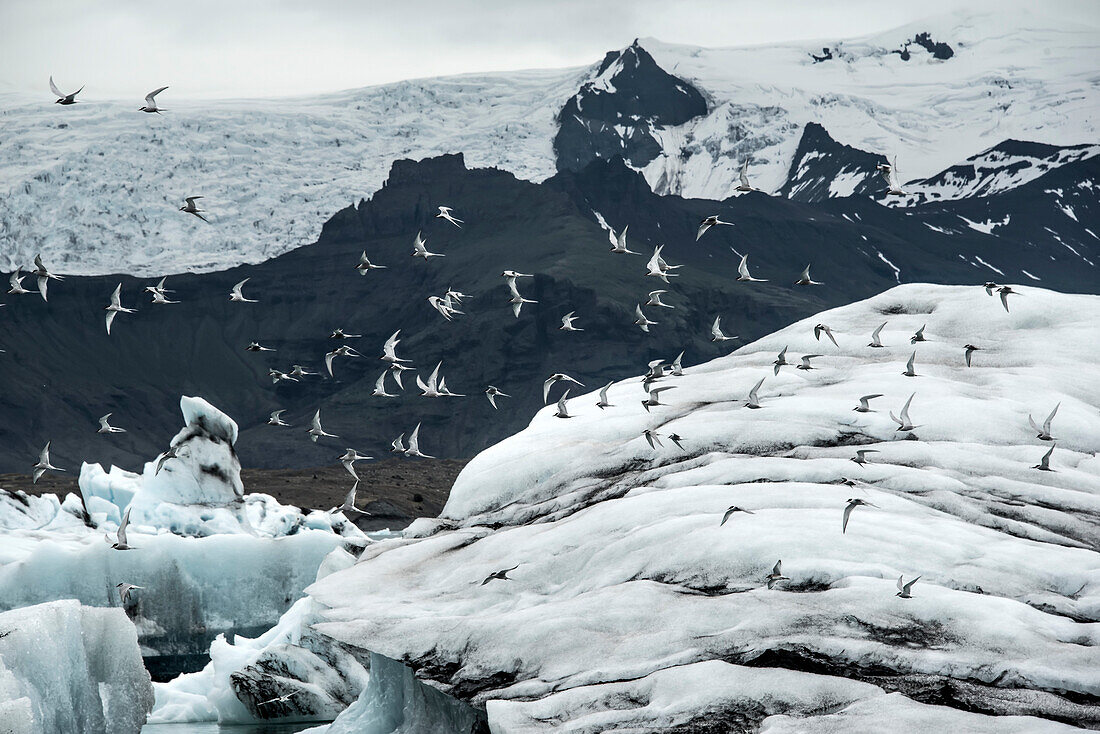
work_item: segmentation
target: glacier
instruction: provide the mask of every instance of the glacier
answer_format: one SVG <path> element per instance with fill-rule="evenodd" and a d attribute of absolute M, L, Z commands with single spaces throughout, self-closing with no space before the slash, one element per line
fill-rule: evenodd
<path fill-rule="evenodd" d="M 73 734 L 138 734 L 153 703 L 153 691 L 148 672 L 143 665 L 134 626 L 121 610 L 86 606 L 74 600 L 61 600 L 0 613 L 0 719 L 7 734 L 42 734 L 46 732 Z"/>
<path fill-rule="evenodd" d="M 912 284 L 806 319 L 676 377 L 663 377 L 665 404 L 645 411 L 640 377 L 612 384 L 606 411 L 597 407 L 595 393 L 569 397 L 570 420 L 555 419 L 553 404 L 538 413 L 527 429 L 479 454 L 461 473 L 439 518 L 417 520 L 401 537 L 366 545 L 357 564 L 318 580 L 306 592 L 323 607 L 316 631 L 402 665 L 422 683 L 485 712 L 489 730 L 586 732 L 651 730 L 876 731 L 891 727 L 1001 732 L 1069 731 L 1067 724 L 1100 725 L 1100 687 L 1094 671 L 1100 632 L 1100 375 L 1092 369 L 1100 298 L 1019 286 L 1009 314 L 981 288 Z M 1050 472 L 1034 469 L 1051 446 L 1029 429 L 1027 415 L 1044 416 L 1057 404 Z M 784 347 L 792 354 L 820 354 L 810 371 L 772 367 Z M 900 432 L 889 418 L 912 395 L 913 431 Z M 330 726 L 334 733 L 364 709 L 373 678 L 358 701 Z M 842 533 L 842 512 L 851 497 L 875 504 L 857 509 Z M 919 578 L 909 599 L 896 597 L 898 577 Z M 829 324 L 840 346 L 813 338 L 816 323 Z M 759 410 L 746 409 L 745 396 L 762 376 Z M 769 590 L 766 577 L 778 559 L 785 577 Z M 884 350 L 864 347 L 882 321 Z M 851 461 L 856 448 L 877 450 L 863 467 Z M 871 413 L 852 411 L 861 395 L 874 394 Z M 968 343 L 981 347 L 967 369 L 962 348 Z M 901 374 L 914 349 L 916 378 Z M 659 447 L 647 444 L 646 429 L 665 437 Z M 751 511 L 721 521 L 731 504 Z M 485 580 L 496 571 L 514 567 L 507 580 Z M 927 341 L 911 344 L 910 337 L 925 324 Z M 404 673 L 389 670 L 390 686 Z"/>
<path fill-rule="evenodd" d="M 83 464 L 79 482 L 84 504 L 73 494 L 60 503 L 54 496 L 32 497 L 0 490 L 0 611 L 63 599 L 74 599 L 87 606 L 121 607 L 135 624 L 146 661 L 157 676 L 168 676 L 201 662 L 212 640 L 226 632 L 257 634 L 271 627 L 313 581 L 324 558 L 336 549 L 355 550 L 370 541 L 343 515 L 284 506 L 268 495 L 245 494 L 233 445 L 237 436 L 237 423 L 203 399 L 184 396 L 180 405 L 186 424 L 171 442 L 179 458 L 167 460 L 158 475 L 156 458 L 145 465 L 143 474 Z M 125 511 L 130 511 L 129 541 L 134 550 L 116 552 L 104 540 L 104 533 L 113 536 Z M 121 581 L 140 586 L 124 604 L 115 587 Z"/>
<path fill-rule="evenodd" d="M 0 148 L 0 271 L 26 267 L 37 252 L 59 273 L 99 274 L 124 271 L 140 276 L 221 269 L 262 261 L 315 240 L 325 218 L 382 186 L 389 161 L 463 151 L 473 167 L 501 167 L 524 179 L 542 181 L 555 173 L 556 116 L 586 81 L 611 91 L 620 63 L 601 76 L 597 63 L 589 67 L 421 79 L 312 97 L 240 100 L 174 100 L 164 116 L 135 114 L 131 100 L 97 100 L 90 90 L 77 105 L 59 111 L 48 98 L 0 95 L 0 116 L 7 140 Z M 754 184 L 773 192 L 785 182 L 803 128 L 817 121 L 842 143 L 897 157 L 904 180 L 932 176 L 1009 138 L 1059 145 L 1095 143 L 1099 84 L 1091 63 L 1100 40 L 1096 27 L 1068 27 L 1052 12 L 998 13 L 962 10 L 872 36 L 719 49 L 640 40 L 662 69 L 696 86 L 707 99 L 707 114 L 655 130 L 662 151 L 643 171 L 656 192 L 721 200 L 729 194 L 742 161 L 750 158 Z M 956 54 L 945 62 L 916 45 L 907 61 L 894 51 L 923 31 L 951 44 Z M 202 193 L 212 226 L 177 211 L 183 196 Z M 957 184 L 936 179 L 924 193 L 952 193 Z M 816 64 L 813 57 L 825 45 L 837 51 L 831 59 Z M 617 127 L 626 141 L 635 128 L 626 121 Z M 833 195 L 844 195 L 851 182 L 840 181 Z"/>

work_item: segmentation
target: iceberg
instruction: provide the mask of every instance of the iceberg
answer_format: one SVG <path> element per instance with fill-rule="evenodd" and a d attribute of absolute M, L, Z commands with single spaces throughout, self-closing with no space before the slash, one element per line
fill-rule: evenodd
<path fill-rule="evenodd" d="M 440 518 L 417 520 L 401 537 L 369 544 L 354 566 L 322 578 L 306 590 L 324 609 L 315 630 L 406 667 L 417 681 L 483 712 L 491 731 L 730 730 L 749 722 L 765 731 L 879 731 L 888 727 L 1009 732 L 1064 730 L 1063 723 L 1100 725 L 1100 681 L 1094 673 L 1100 626 L 1100 503 L 1100 376 L 1092 333 L 1100 319 L 1100 299 L 1020 286 L 1010 314 L 981 288 L 913 284 L 799 322 L 725 356 L 661 379 L 664 405 L 645 410 L 643 381 L 635 377 L 610 386 L 606 411 L 591 393 L 568 400 L 569 420 L 557 419 L 553 404 L 538 413 L 527 429 L 479 454 L 460 474 Z M 381 675 L 374 669 L 367 689 L 328 731 L 368 730 L 367 700 Z M 1036 438 L 1027 415 L 1045 415 L 1059 403 L 1050 472 L 1037 469 L 1052 444 Z M 782 349 L 816 355 L 812 371 L 772 365 Z M 891 419 L 910 398 L 914 430 L 901 431 Z M 840 347 L 813 337 L 817 322 L 830 325 Z M 747 409 L 745 397 L 762 376 L 759 410 Z M 857 508 L 843 528 L 844 509 L 853 497 L 875 505 Z M 909 598 L 898 597 L 898 578 L 918 579 Z M 866 348 L 871 331 L 883 322 L 882 349 Z M 871 413 L 853 411 L 862 395 L 876 394 Z M 856 448 L 877 450 L 864 466 L 853 462 Z M 782 578 L 769 589 L 768 576 L 779 559 Z M 966 367 L 964 344 L 982 347 Z M 910 337 L 926 323 L 926 341 L 910 344 Z M 902 374 L 915 349 L 915 377 Z M 732 505 L 748 510 L 722 520 Z M 490 575 L 515 567 L 503 581 Z"/>
<path fill-rule="evenodd" d="M 9 734 L 40 734 L 44 732 L 138 734 L 153 703 L 153 690 L 148 672 L 144 668 L 134 626 L 120 609 L 87 607 L 74 600 L 62 600 L 0 613 L 0 720 Z"/>

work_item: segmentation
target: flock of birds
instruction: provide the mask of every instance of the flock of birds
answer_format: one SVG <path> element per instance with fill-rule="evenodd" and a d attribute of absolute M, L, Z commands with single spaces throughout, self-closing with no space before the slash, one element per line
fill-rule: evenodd
<path fill-rule="evenodd" d="M 673 361 L 652 360 L 642 381 L 646 397 L 641 402 L 646 411 L 662 405 L 660 395 L 676 386 L 654 384 L 682 374 L 682 351 Z M 387 379 L 403 390 L 402 374 L 415 368 L 397 354 L 400 329 L 383 344 L 380 359 L 387 364 L 376 382 L 372 396 L 391 398 L 397 395 L 387 391 Z M 355 481 L 342 504 L 328 512 L 370 515 L 355 505 L 359 480 L 354 463 L 374 458 L 349 447 L 338 460 Z M 467 295 L 449 288 L 442 296 L 428 295 L 427 301 L 447 322 L 462 314 L 461 305 Z M 333 378 L 335 358 L 363 358 L 363 354 L 343 341 L 362 337 L 336 328 L 329 337 L 342 343 L 324 356 L 326 372 Z M 438 362 L 426 380 L 418 373 L 415 379 L 423 397 L 464 397 L 448 390 Z M 636 303 L 634 324 L 646 334 L 657 322 L 650 319 L 642 308 L 675 308 L 661 299 L 667 290 L 651 290 L 645 303 Z M 538 303 L 521 295 L 518 282 L 534 275 L 506 269 L 501 273 L 509 289 L 512 314 L 519 319 L 524 304 Z M 646 275 L 667 284 L 681 266 L 669 264 L 662 255 L 663 245 L 657 245 L 646 265 Z M 406 439 L 404 432 L 391 443 L 391 452 L 409 457 L 432 459 L 419 448 L 419 422 Z M 108 335 L 117 316 L 137 311 L 121 304 L 121 282 L 113 291 L 106 309 L 105 325 Z M 38 255 L 33 270 L 42 300 L 48 300 L 48 282 L 64 278 L 49 271 Z M 809 371 L 820 354 L 801 355 L 798 365 L 788 361 L 785 347 L 773 362 L 775 376 L 786 366 Z M 316 373 L 296 363 L 288 372 L 268 369 L 273 383 L 296 382 Z M 663 438 L 684 450 L 683 436 L 646 429 L 642 434 L 653 451 L 664 447 Z M 611 254 L 640 255 L 628 247 L 626 226 L 619 233 L 607 226 Z M 916 393 L 912 393 L 897 415 L 889 412 L 898 432 L 910 433 L 916 429 L 908 413 Z M 155 305 L 175 304 L 164 277 L 157 284 L 144 287 Z M 903 195 L 895 164 L 884 163 L 877 166 L 888 184 L 887 195 Z M 50 445 L 48 441 L 33 468 L 34 483 L 47 471 L 66 471 L 50 463 Z M 555 373 L 545 380 L 543 388 L 544 403 L 548 403 L 551 390 L 561 382 L 583 387 L 580 381 L 564 373 Z M 422 231 L 416 233 L 411 256 L 427 261 L 446 255 L 429 251 Z M 118 527 L 112 550 L 132 550 L 126 537 L 131 514 L 127 508 Z M 323 429 L 318 408 L 307 431 L 312 442 L 340 437 Z M 1058 410 L 1057 405 L 1040 428 L 1029 414 L 1029 422 L 1040 440 L 1053 442 L 1051 424 Z M 988 295 L 998 294 L 1006 313 L 1009 309 L 1008 297 L 1017 293 L 1009 286 L 988 282 L 984 286 Z M 866 500 L 850 498 L 842 511 L 842 533 L 846 532 L 852 512 L 860 506 L 876 507 Z M 714 227 L 733 225 L 712 214 L 698 223 L 696 242 Z M 179 210 L 209 223 L 197 203 L 203 196 L 188 196 Z M 243 293 L 249 277 L 232 287 L 229 302 L 247 304 L 259 302 Z M 720 343 L 740 338 L 723 333 L 720 316 L 716 316 L 710 328 L 710 341 Z M 750 275 L 747 254 L 740 254 L 737 282 L 768 282 Z M 766 376 L 754 385 L 744 402 L 748 409 L 763 409 L 759 393 Z M 389 267 L 372 262 L 364 250 L 355 268 L 363 275 Z M 439 206 L 435 216 L 461 229 L 464 223 L 449 206 Z M 11 275 L 9 296 L 32 293 L 21 285 L 25 277 L 20 269 Z M 50 77 L 50 87 L 61 105 L 72 105 L 83 88 L 64 95 Z M 555 418 L 571 419 L 568 406 L 570 387 L 557 399 Z M 168 87 L 161 87 L 148 94 L 140 111 L 161 114 L 155 98 Z M 779 560 L 765 579 L 768 589 L 787 579 Z M 561 331 L 579 332 L 577 312 L 572 311 L 561 318 Z M 125 429 L 110 425 L 111 412 L 99 418 L 99 434 L 125 433 Z M 179 458 L 174 445 L 157 457 L 154 474 L 158 474 L 168 461 Z M 494 409 L 498 409 L 497 399 L 512 397 L 491 384 L 483 392 Z M 819 341 L 823 335 L 839 348 L 835 335 L 827 324 L 816 324 L 814 338 Z M 607 399 L 611 381 L 598 391 L 597 406 L 602 410 L 614 407 Z M 757 191 L 749 184 L 746 160 L 741 169 L 737 191 Z M 873 412 L 869 402 L 884 395 L 861 395 L 855 412 Z M 116 586 L 123 604 L 129 601 L 132 590 L 143 588 L 122 582 Z M 799 286 L 823 285 L 811 278 L 808 264 L 794 283 Z M 863 467 L 875 449 L 858 449 L 850 460 Z M 897 596 L 908 599 L 917 577 L 906 583 L 899 577 Z M 880 339 L 885 323 L 873 330 L 868 348 L 886 348 Z M 492 572 L 481 584 L 496 580 L 510 580 L 507 574 L 519 566 Z M 1033 469 L 1051 472 L 1050 461 L 1054 443 Z M 266 423 L 279 427 L 291 426 L 281 417 L 285 410 L 275 410 Z M 720 520 L 722 526 L 737 512 L 752 514 L 751 510 L 731 505 Z M 979 347 L 967 343 L 963 348 L 967 368 Z M 902 374 L 916 378 L 914 349 Z M 253 341 L 245 349 L 254 352 L 276 351 Z M 912 345 L 926 341 L 923 326 L 910 339 Z"/>

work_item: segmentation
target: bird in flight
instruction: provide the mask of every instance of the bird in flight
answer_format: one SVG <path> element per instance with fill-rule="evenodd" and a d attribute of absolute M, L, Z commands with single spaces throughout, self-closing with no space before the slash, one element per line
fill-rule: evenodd
<path fill-rule="evenodd" d="M 32 483 L 37 483 L 38 479 L 48 470 L 65 472 L 65 470 L 55 466 L 50 463 L 50 458 L 49 453 L 51 442 L 47 443 L 40 453 L 39 461 L 33 467 L 33 479 Z"/>
<path fill-rule="evenodd" d="M 762 384 L 765 378 L 762 377 L 750 391 L 746 403 L 746 407 L 752 409 L 758 409 L 762 407 L 759 403 L 758 391 Z"/>
<path fill-rule="evenodd" d="M 642 311 L 640 304 L 636 304 L 636 318 L 634 322 L 644 333 L 651 333 L 649 328 L 652 324 L 657 326 L 658 322 L 652 321 L 647 318 Z"/>
<path fill-rule="evenodd" d="M 912 598 L 911 591 L 912 587 L 922 576 L 918 576 L 914 578 L 907 583 L 903 583 L 903 576 L 899 576 L 897 584 L 898 591 L 895 596 L 906 599 Z"/>
<path fill-rule="evenodd" d="M 99 418 L 99 422 L 100 426 L 96 433 L 104 434 L 123 433 L 127 430 L 109 425 L 109 419 L 113 413 L 109 413 Z"/>
<path fill-rule="evenodd" d="M 981 348 L 970 344 L 966 344 L 964 348 L 965 350 L 964 354 L 967 367 L 971 367 L 971 363 L 972 353 L 975 351 L 980 351 Z"/>
<path fill-rule="evenodd" d="M 915 344 L 918 342 L 923 342 L 928 341 L 924 335 L 926 324 L 919 329 L 915 332 L 915 334 L 910 338 L 911 344 Z"/>
<path fill-rule="evenodd" d="M 413 257 L 418 257 L 422 258 L 426 261 L 432 257 L 445 257 L 445 255 L 438 253 L 429 252 L 426 247 L 426 240 L 422 237 L 422 233 L 418 232 L 414 241 L 414 251 L 411 253 Z"/>
<path fill-rule="evenodd" d="M 36 275 L 39 292 L 44 301 L 47 301 L 47 291 L 48 281 L 52 279 L 60 281 L 64 279 L 63 277 L 50 272 L 42 262 L 40 254 L 36 254 L 34 261 L 35 267 L 34 274 Z"/>
<path fill-rule="evenodd" d="M 583 383 L 563 373 L 554 373 L 544 383 L 544 404 L 548 403 L 548 395 L 551 387 L 557 383 L 563 381 L 571 382 L 581 387 L 584 387 Z"/>
<path fill-rule="evenodd" d="M 627 232 L 629 225 L 626 225 L 623 229 L 617 236 L 613 229 L 608 229 L 609 240 L 612 246 L 610 252 L 614 254 L 641 254 L 637 252 L 629 250 L 627 246 Z"/>
<path fill-rule="evenodd" d="M 1059 402 L 1045 420 L 1041 428 L 1035 423 L 1029 412 L 1028 418 L 1030 426 L 1037 433 L 1036 437 L 1044 441 L 1051 441 L 1058 440 L 1051 436 L 1051 424 L 1058 411 L 1061 402 Z"/>
<path fill-rule="evenodd" d="M 453 211 L 451 207 L 443 206 L 438 206 L 438 213 L 434 216 L 437 218 L 441 218 L 453 224 L 457 227 L 461 229 L 461 225 L 464 220 L 458 219 L 453 216 Z"/>
<path fill-rule="evenodd" d="M 512 580 L 506 574 L 516 570 L 520 564 L 517 565 L 510 568 L 496 571 L 488 575 L 481 584 L 483 586 L 494 580 Z"/>
<path fill-rule="evenodd" d="M 107 312 L 105 319 L 106 329 L 107 334 L 110 335 L 111 326 L 115 317 L 119 313 L 134 313 L 137 309 L 126 308 L 121 305 L 120 300 L 121 282 L 116 287 L 111 296 L 111 302 L 105 309 Z"/>
<path fill-rule="evenodd" d="M 797 365 L 796 369 L 803 370 L 811 370 L 816 369 L 810 364 L 810 360 L 817 357 L 821 357 L 822 355 L 813 354 L 809 355 L 805 355 L 801 357 L 801 364 Z"/>
<path fill-rule="evenodd" d="M 49 79 L 49 84 L 51 92 L 59 98 L 54 103 L 64 105 L 71 105 L 76 103 L 76 95 L 80 93 L 84 87 L 83 86 L 70 94 L 62 93 L 56 85 L 51 75 Z"/>
<path fill-rule="evenodd" d="M 858 449 L 856 452 L 856 456 L 851 458 L 850 460 L 858 465 L 863 466 L 867 463 L 867 454 L 872 453 L 879 453 L 879 451 L 872 449 Z"/>
<path fill-rule="evenodd" d="M 201 215 L 204 210 L 198 209 L 195 203 L 197 199 L 204 198 L 203 196 L 190 196 L 185 198 L 186 204 L 179 209 L 182 211 L 193 215 L 208 223 L 210 221 Z"/>
<path fill-rule="evenodd" d="M 781 560 L 778 560 L 771 572 L 766 578 L 767 582 L 767 587 L 769 590 L 774 588 L 775 584 L 784 580 L 789 580 L 789 577 L 782 575 L 781 564 Z"/>
<path fill-rule="evenodd" d="M 146 588 L 124 582 L 122 582 L 116 585 L 119 594 L 120 600 L 123 604 L 129 603 L 131 596 L 131 592 L 136 589 L 142 589 Z"/>
<path fill-rule="evenodd" d="M 741 256 L 741 260 L 738 269 L 738 276 L 736 280 L 740 282 L 767 282 L 767 279 L 762 279 L 754 278 L 750 275 L 747 264 L 748 255 L 746 254 Z"/>
<path fill-rule="evenodd" d="M 1039 464 L 1033 466 L 1032 468 L 1043 471 L 1054 471 L 1050 466 L 1050 461 L 1053 451 L 1057 444 L 1053 444 L 1047 452 L 1042 457 Z"/>
<path fill-rule="evenodd" d="M 510 398 L 511 396 L 503 392 L 499 389 L 492 385 L 489 385 L 485 391 L 488 400 L 494 409 L 498 409 L 495 399 L 498 397 L 506 397 Z"/>
<path fill-rule="evenodd" d="M 895 416 L 892 411 L 889 413 L 892 420 L 898 424 L 896 431 L 911 431 L 918 427 L 913 425 L 908 414 L 908 410 L 915 393 L 913 393 L 906 402 L 903 407 L 900 414 L 900 418 Z"/>
<path fill-rule="evenodd" d="M 725 222 L 720 220 L 717 215 L 711 215 L 701 220 L 697 233 L 696 241 L 698 242 L 705 233 L 712 227 L 722 225 L 733 226 L 733 223 Z"/>
<path fill-rule="evenodd" d="M 409 456 L 428 459 L 436 458 L 425 454 L 420 451 L 418 439 L 419 435 L 420 424 L 419 422 L 410 435 L 408 441 L 408 447 L 404 451 L 404 456 Z"/>
<path fill-rule="evenodd" d="M 281 415 L 285 412 L 285 409 L 280 409 L 272 412 L 267 422 L 268 425 L 279 426 L 290 426 L 290 424 L 281 419 Z"/>
<path fill-rule="evenodd" d="M 584 329 L 575 327 L 573 323 L 578 317 L 574 316 L 575 312 L 570 312 L 562 317 L 562 324 L 559 328 L 559 330 L 576 332 L 580 331 L 584 331 Z"/>
<path fill-rule="evenodd" d="M 855 508 L 860 506 L 877 507 L 877 506 L 870 502 L 857 498 L 851 498 L 847 500 L 847 504 L 843 512 L 842 529 L 842 534 L 846 532 L 846 528 L 851 514 Z"/>
<path fill-rule="evenodd" d="M 720 321 L 721 316 L 716 316 L 711 328 L 711 342 L 722 342 L 740 338 L 737 336 L 727 336 L 722 331 Z"/>
<path fill-rule="evenodd" d="M 734 514 L 738 512 L 743 512 L 747 514 L 755 514 L 753 511 L 738 507 L 740 506 L 732 505 L 725 512 L 720 523 L 720 526 L 724 525 L 727 520 Z"/>
<path fill-rule="evenodd" d="M 370 261 L 365 250 L 361 253 L 360 261 L 356 266 L 356 268 L 363 277 L 371 270 L 378 269 L 387 269 L 388 266 L 374 264 Z"/>
<path fill-rule="evenodd" d="M 795 283 L 797 285 L 820 285 L 824 283 L 812 280 L 810 276 L 810 267 L 809 263 L 802 272 L 799 278 Z"/>
<path fill-rule="evenodd" d="M 568 388 L 558 400 L 554 417 L 564 419 L 568 419 L 574 416 L 569 415 L 567 409 L 567 399 L 570 391 Z"/>
<path fill-rule="evenodd" d="M 116 540 L 111 546 L 112 549 L 125 551 L 135 549 L 128 545 L 127 530 L 130 520 L 130 514 L 131 508 L 127 507 L 120 524 L 116 532 Z M 109 535 L 105 534 L 105 538 L 106 542 L 111 543 Z"/>
<path fill-rule="evenodd" d="M 325 432 L 321 425 L 319 408 L 317 409 L 311 423 L 311 426 L 308 432 L 312 441 L 317 444 L 319 438 L 324 437 L 338 438 L 339 436 Z"/>
<path fill-rule="evenodd" d="M 139 108 L 139 111 L 150 113 L 155 113 L 160 114 L 164 109 L 157 106 L 155 99 L 156 95 L 162 92 L 168 88 L 168 86 L 164 86 L 148 93 L 145 97 L 145 106 Z"/>
<path fill-rule="evenodd" d="M 234 285 L 231 290 L 230 297 L 230 302 L 255 303 L 259 300 L 251 299 L 247 299 L 243 294 L 242 289 L 245 283 L 247 283 L 250 278 L 245 278 L 245 279 Z"/>
<path fill-rule="evenodd" d="M 867 346 L 875 348 L 884 348 L 884 346 L 881 342 L 880 338 L 880 334 L 882 330 L 888 322 L 885 322 L 875 329 L 872 335 L 872 341 Z"/>
<path fill-rule="evenodd" d="M 814 332 L 815 340 L 820 340 L 821 333 L 825 333 L 832 343 L 838 348 L 840 348 L 830 327 L 820 323 L 814 326 Z"/>
<path fill-rule="evenodd" d="M 853 409 L 854 411 L 864 413 L 875 411 L 869 407 L 869 401 L 872 399 L 884 396 L 881 394 L 871 394 L 863 396 L 859 399 L 860 405 Z"/>

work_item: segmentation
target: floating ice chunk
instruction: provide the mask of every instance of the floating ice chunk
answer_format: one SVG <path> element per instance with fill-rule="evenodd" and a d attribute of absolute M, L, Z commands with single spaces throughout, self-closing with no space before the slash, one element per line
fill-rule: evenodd
<path fill-rule="evenodd" d="M 0 710 L 7 731 L 31 734 L 62 732 L 138 734 L 154 701 L 151 680 L 143 665 L 134 626 L 121 610 L 87 607 L 74 600 L 64 600 L 0 613 Z"/>

